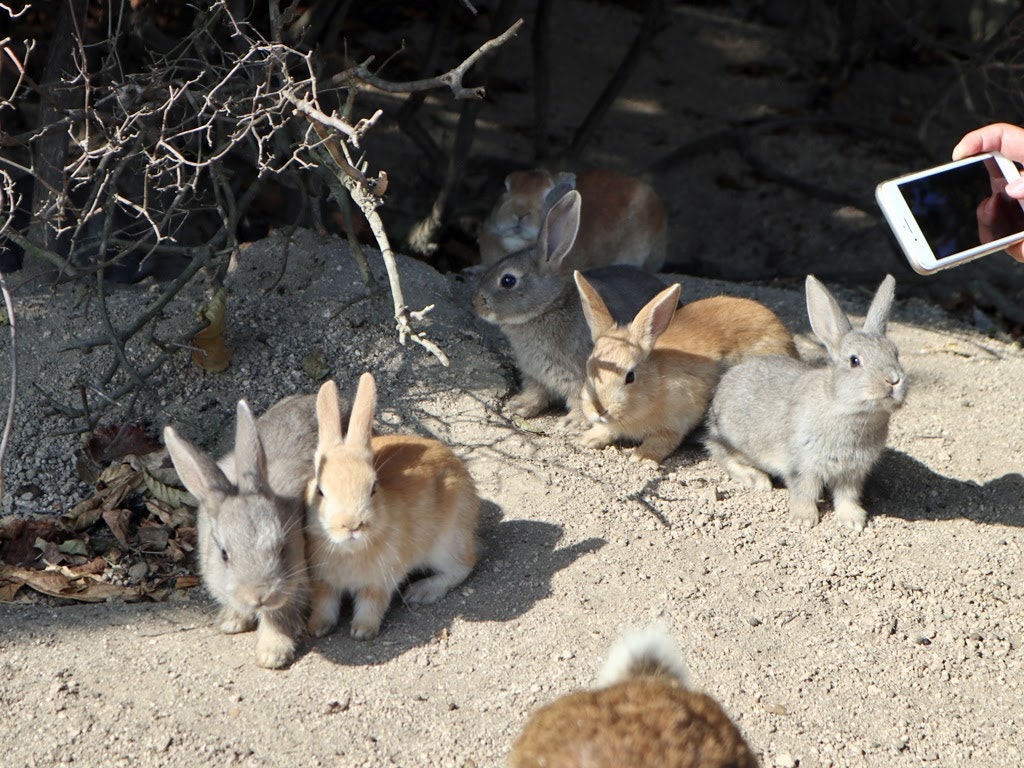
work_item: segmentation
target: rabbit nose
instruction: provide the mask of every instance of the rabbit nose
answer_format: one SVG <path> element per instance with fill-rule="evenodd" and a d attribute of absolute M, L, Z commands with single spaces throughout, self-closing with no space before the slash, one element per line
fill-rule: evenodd
<path fill-rule="evenodd" d="M 890 372 L 886 379 L 887 383 L 894 387 L 898 385 L 901 382 L 902 376 L 899 372 Z"/>

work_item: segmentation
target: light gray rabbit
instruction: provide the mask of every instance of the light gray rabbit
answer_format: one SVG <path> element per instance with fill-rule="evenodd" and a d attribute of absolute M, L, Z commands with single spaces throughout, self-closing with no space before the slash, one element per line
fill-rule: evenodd
<path fill-rule="evenodd" d="M 908 384 L 894 344 L 885 334 L 894 296 L 895 279 L 889 274 L 879 287 L 870 306 L 862 330 L 855 330 L 830 292 L 813 275 L 806 278 L 807 307 L 812 329 L 826 347 L 830 362 L 819 368 L 783 356 L 752 357 L 731 368 L 721 379 L 709 411 L 706 444 L 713 458 L 739 483 L 761 489 L 771 489 L 771 476 L 781 477 L 790 490 L 790 517 L 801 526 L 812 527 L 819 521 L 817 499 L 826 486 L 831 488 L 837 519 L 857 531 L 863 531 L 868 515 L 859 502 L 864 480 L 884 449 L 891 415 L 904 403 Z"/>
<path fill-rule="evenodd" d="M 557 403 L 565 402 L 569 408 L 568 423 L 582 425 L 584 421 L 580 408 L 580 394 L 585 377 L 586 362 L 594 345 L 572 277 L 572 269 L 566 258 L 574 243 L 579 225 L 581 199 L 578 191 L 572 190 L 559 199 L 548 212 L 540 228 L 537 244 L 503 258 L 483 275 L 474 299 L 476 310 L 483 319 L 498 325 L 509 340 L 522 378 L 523 390 L 508 403 L 514 412 L 529 419 Z M 584 274 L 602 297 L 617 322 L 628 323 L 648 301 L 666 287 L 656 276 L 635 267 L 619 265 L 588 270 Z"/>
<path fill-rule="evenodd" d="M 244 400 L 238 402 L 235 449 L 218 462 L 179 435 L 170 425 L 164 428 L 165 443 L 184 486 L 200 501 L 197 527 L 200 570 L 208 590 L 222 606 L 218 619 L 220 631 L 231 634 L 257 629 L 256 662 L 262 667 L 279 668 L 292 662 L 308 609 L 310 592 L 305 556 L 303 495 L 314 472 L 317 426 L 314 395 L 295 395 L 277 402 L 257 422 Z"/>

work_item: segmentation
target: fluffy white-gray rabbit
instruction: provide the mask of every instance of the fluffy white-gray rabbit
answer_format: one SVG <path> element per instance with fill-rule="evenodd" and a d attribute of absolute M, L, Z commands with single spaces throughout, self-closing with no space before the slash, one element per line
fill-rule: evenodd
<path fill-rule="evenodd" d="M 519 415 L 529 418 L 558 403 L 565 402 L 569 409 L 568 422 L 580 425 L 585 423 L 580 408 L 580 395 L 585 377 L 586 362 L 593 348 L 592 339 L 566 257 L 573 247 L 579 226 L 581 203 L 580 193 L 573 189 L 559 199 L 550 209 L 541 225 L 537 243 L 502 259 L 483 275 L 474 298 L 475 307 L 481 318 L 497 325 L 509 340 L 522 378 L 523 388 L 508 404 Z M 618 265 L 587 270 L 584 274 L 604 300 L 616 322 L 626 324 L 652 298 L 667 286 L 657 277 L 636 267 Z"/>
<path fill-rule="evenodd" d="M 308 609 L 310 588 L 305 556 L 303 495 L 314 470 L 317 429 L 314 395 L 295 395 L 279 401 L 256 421 L 244 399 L 238 402 L 235 449 L 218 462 L 178 434 L 171 425 L 164 428 L 165 442 L 177 471 L 186 488 L 200 501 L 197 529 L 200 569 L 207 589 L 222 606 L 217 622 L 222 633 L 236 633 L 256 629 L 256 663 L 262 667 L 281 668 L 293 660 Z"/>
<path fill-rule="evenodd" d="M 888 274 L 871 302 L 862 330 L 855 330 L 831 293 L 813 275 L 806 278 L 807 309 L 813 331 L 826 347 L 830 361 L 821 368 L 782 356 L 751 357 L 730 369 L 721 379 L 709 411 L 706 444 L 713 458 L 739 483 L 761 489 L 772 488 L 771 476 L 780 477 L 790 490 L 790 517 L 801 526 L 812 527 L 820 521 L 817 500 L 825 487 L 831 488 L 837 519 L 856 531 L 863 531 L 868 514 L 859 501 L 865 479 L 884 449 L 891 415 L 904 403 L 908 384 L 894 344 L 885 334 L 894 296 L 895 279 Z"/>

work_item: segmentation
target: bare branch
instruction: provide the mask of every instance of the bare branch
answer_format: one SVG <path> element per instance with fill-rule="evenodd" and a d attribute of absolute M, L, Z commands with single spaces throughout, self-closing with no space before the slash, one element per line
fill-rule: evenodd
<path fill-rule="evenodd" d="M 4 483 L 3 461 L 5 457 L 13 424 L 16 399 L 18 376 L 15 317 L 12 299 L 8 290 L 3 272 L 0 272 L 0 292 L 2 292 L 7 313 L 10 335 L 11 347 L 10 351 L 11 359 L 11 374 L 10 392 L 7 416 L 2 438 L 0 442 L 0 497 L 3 497 Z"/>
<path fill-rule="evenodd" d="M 519 19 L 500 35 L 487 41 L 458 66 L 437 77 L 398 83 L 387 81 L 370 72 L 369 66 L 373 61 L 372 57 L 357 66 L 333 76 L 329 81 L 334 85 L 344 85 L 356 80 L 379 90 L 391 93 L 408 93 L 445 87 L 450 88 L 454 96 L 461 99 L 466 98 L 482 99 L 486 93 L 484 87 L 468 88 L 463 87 L 462 82 L 465 73 L 483 56 L 502 45 L 518 33 L 523 24 L 523 19 Z"/>

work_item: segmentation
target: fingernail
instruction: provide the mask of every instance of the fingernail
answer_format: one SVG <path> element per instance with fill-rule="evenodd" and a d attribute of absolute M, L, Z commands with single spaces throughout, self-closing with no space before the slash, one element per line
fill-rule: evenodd
<path fill-rule="evenodd" d="M 1007 183 L 1005 190 L 1008 194 L 1016 198 L 1020 197 L 1024 197 L 1024 177 L 1017 177 Z"/>

